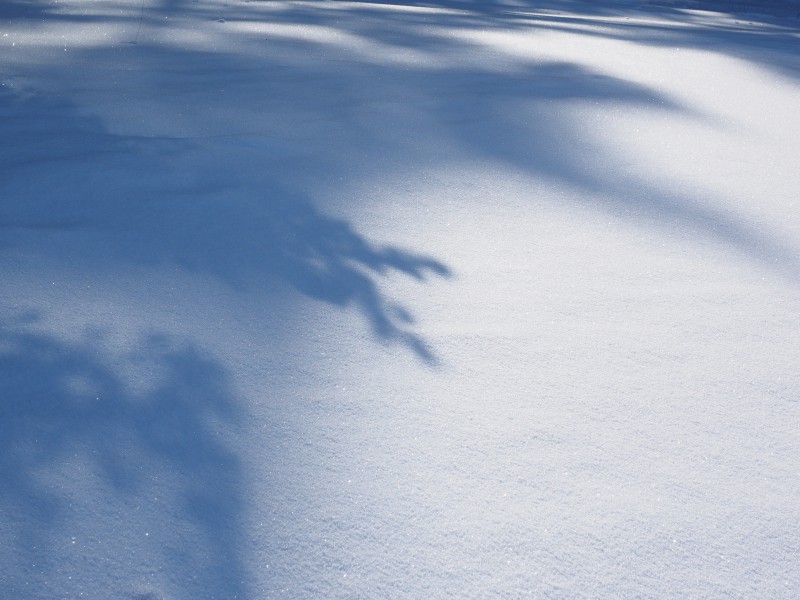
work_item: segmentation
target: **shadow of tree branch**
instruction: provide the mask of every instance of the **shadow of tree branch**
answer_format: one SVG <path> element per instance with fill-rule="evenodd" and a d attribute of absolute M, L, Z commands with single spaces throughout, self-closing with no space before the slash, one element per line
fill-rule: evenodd
<path fill-rule="evenodd" d="M 240 553 L 242 474 L 237 457 L 225 441 L 243 418 L 223 368 L 191 346 L 179 346 L 164 336 L 155 335 L 143 340 L 121 364 L 139 366 L 144 379 L 122 377 L 118 363 L 103 357 L 103 335 L 95 333 L 70 343 L 36 331 L 34 322 L 5 322 L 0 325 L 0 502 L 0 511 L 8 517 L 14 542 L 13 561 L 0 567 L 5 592 L 21 599 L 51 597 L 66 594 L 77 598 L 81 577 L 58 576 L 40 581 L 36 565 L 88 563 L 95 564 L 103 580 L 118 575 L 120 558 L 126 565 L 126 586 L 169 585 L 178 598 L 210 597 L 245 597 L 244 576 Z M 62 541 L 65 534 L 73 535 L 66 547 Z"/>

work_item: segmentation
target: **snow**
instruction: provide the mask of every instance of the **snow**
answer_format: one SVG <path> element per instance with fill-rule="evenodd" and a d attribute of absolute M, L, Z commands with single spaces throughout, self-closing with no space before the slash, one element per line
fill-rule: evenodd
<path fill-rule="evenodd" d="M 380 2 L 187 0 L 13 0 L 0 7 L 0 590 L 3 599 L 67 598 L 152 600 L 298 598 L 736 597 L 797 598 L 800 585 L 800 212 L 800 26 L 795 3 L 612 1 Z"/>

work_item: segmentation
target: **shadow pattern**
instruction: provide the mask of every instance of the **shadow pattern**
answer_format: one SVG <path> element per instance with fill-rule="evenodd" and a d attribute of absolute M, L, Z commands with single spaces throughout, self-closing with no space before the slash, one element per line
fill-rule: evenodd
<path fill-rule="evenodd" d="M 102 354 L 103 336 L 95 332 L 78 341 L 65 341 L 37 332 L 34 318 L 0 323 L 0 511 L 7 540 L 14 540 L 0 569 L 3 596 L 24 599 L 59 597 L 117 597 L 125 587 L 132 597 L 147 597 L 154 590 L 172 589 L 175 598 L 244 598 L 246 592 L 240 552 L 242 487 L 241 466 L 226 440 L 237 431 L 242 415 L 222 368 L 195 348 L 181 347 L 161 335 L 144 339 L 124 360 L 146 374 L 146 383 L 121 377 L 119 366 Z M 39 576 L 42 569 L 52 569 L 49 577 Z"/>
<path fill-rule="evenodd" d="M 346 149 L 349 131 L 358 132 L 358 143 L 384 152 L 400 171 L 411 162 L 445 164 L 453 147 L 474 158 L 507 165 L 608 197 L 608 210 L 625 217 L 694 230 L 772 266 L 778 264 L 800 274 L 796 256 L 766 233 L 669 190 L 655 189 L 616 172 L 600 173 L 586 166 L 591 149 L 579 129 L 544 107 L 565 100 L 679 111 L 689 111 L 657 91 L 570 63 L 530 62 L 507 72 L 463 65 L 442 70 L 380 62 L 356 64 L 346 52 L 325 64 L 303 59 L 309 49 L 324 43 L 293 39 L 270 40 L 270 62 L 229 51 L 201 52 L 150 42 L 145 34 L 136 47 L 88 49 L 75 54 L 84 66 L 106 61 L 147 100 L 189 89 L 192 108 L 259 116 L 267 123 L 261 133 L 220 137 L 209 152 L 207 139 L 114 134 L 102 119 L 89 116 L 65 96 L 0 87 L 0 134 L 17 144 L 0 144 L 0 250 L 47 255 L 102 275 L 130 266 L 168 266 L 208 275 L 235 289 L 288 290 L 337 307 L 352 306 L 361 313 L 377 341 L 398 342 L 432 365 L 436 354 L 414 329 L 413 314 L 381 291 L 381 277 L 395 272 L 419 279 L 449 276 L 449 269 L 436 258 L 370 241 L 352 223 L 325 213 L 282 172 L 309 158 L 290 143 L 272 146 L 263 141 L 279 137 L 284 121 L 299 125 L 334 120 L 338 139 Z M 119 362 L 102 355 L 102 334 L 70 342 L 42 333 L 33 322 L 0 322 L 0 534 L 5 546 L 0 562 L 0 586 L 9 596 L 25 600 L 78 594 L 77 583 L 67 581 L 67 572 L 140 573 L 130 594 L 138 600 L 162 600 L 154 589 L 171 589 L 175 598 L 247 598 L 242 524 L 243 470 L 226 436 L 234 434 L 243 417 L 225 371 L 199 349 L 156 336 L 144 339 L 124 361 L 159 376 L 142 388 L 129 385 Z M 464 3 L 442 1 L 424 5 L 460 9 L 441 18 L 444 25 L 465 28 L 561 28 L 579 35 L 602 35 L 644 43 L 716 48 L 797 75 L 796 58 L 783 50 L 795 34 L 720 29 L 684 30 L 638 22 L 605 26 L 600 33 L 587 32 L 582 16 L 521 14 L 535 3 Z M 432 55 L 458 54 L 464 46 L 426 27 L 426 14 L 383 12 L 378 19 L 368 4 L 347 9 L 366 18 L 335 25 L 339 30 L 377 43 L 388 55 L 410 49 Z M 78 559 L 57 548 L 56 533 L 81 528 L 87 519 L 98 519 L 112 550 L 84 547 Z M 196 11 L 204 17 L 248 18 L 243 9 L 191 8 L 194 3 L 171 0 L 148 6 L 144 24 L 152 30 L 160 11 Z M 535 6 L 602 16 L 633 14 L 621 3 L 546 2 Z M 333 19 L 300 3 L 272 16 L 278 23 L 330 26 Z M 15 1 L 3 5 L 2 18 L 52 18 L 42 3 Z M 401 137 L 409 130 L 449 142 L 440 150 Z M 395 98 L 398 106 L 376 109 L 370 90 L 384 78 L 380 94 Z M 224 81 L 227 95 L 203 87 L 210 64 Z M 144 546 L 140 532 L 161 531 L 161 545 Z M 332 174 L 315 162 L 304 175 L 324 179 Z M 376 159 L 357 166 L 359 175 L 385 165 Z M 37 67 L 42 81 L 59 68 L 50 64 Z M 330 170 L 353 167 L 347 156 Z M 425 107 L 422 115 L 402 107 Z"/>
<path fill-rule="evenodd" d="M 220 139 L 209 152 L 207 140 L 134 137 L 109 133 L 98 119 L 77 115 L 67 102 L 6 91 L 0 93 L 0 130 L 22 143 L 16 148 L 0 148 L 0 189 L 4 189 L 7 200 L 0 205 L 0 243 L 58 255 L 97 271 L 113 270 L 115 263 L 173 267 L 210 274 L 234 288 L 277 289 L 285 285 L 308 297 L 340 307 L 352 306 L 361 312 L 378 341 L 402 344 L 431 366 L 437 359 L 428 344 L 413 331 L 414 319 L 410 312 L 380 291 L 379 278 L 393 271 L 421 280 L 452 275 L 443 262 L 398 247 L 376 245 L 360 234 L 347 221 L 324 214 L 306 197 L 285 187 L 272 176 L 292 148 L 264 151 L 261 140 L 242 138 Z M 49 177 L 36 179 L 44 164 L 50 164 Z M 63 237 L 67 232 L 83 232 L 80 236 Z"/>

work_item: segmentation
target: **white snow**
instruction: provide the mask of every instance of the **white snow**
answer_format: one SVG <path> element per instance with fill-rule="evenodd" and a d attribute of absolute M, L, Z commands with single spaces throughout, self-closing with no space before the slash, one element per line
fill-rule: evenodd
<path fill-rule="evenodd" d="M 156 600 L 298 598 L 797 598 L 800 590 L 800 26 L 797 3 L 599 1 L 393 2 L 190 0 L 10 0 L 0 6 L 0 584 L 0 599 L 68 598 Z"/>

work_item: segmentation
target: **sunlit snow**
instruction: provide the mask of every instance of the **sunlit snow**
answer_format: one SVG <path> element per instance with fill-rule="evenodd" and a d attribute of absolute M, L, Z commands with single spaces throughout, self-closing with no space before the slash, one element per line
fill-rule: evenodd
<path fill-rule="evenodd" d="M 685 0 L 446 0 L 377 2 L 222 0 L 4 0 L 0 13 L 0 599 L 35 600 L 62 598 L 160 600 L 303 598 L 798 598 L 800 577 L 800 3 Z"/>

